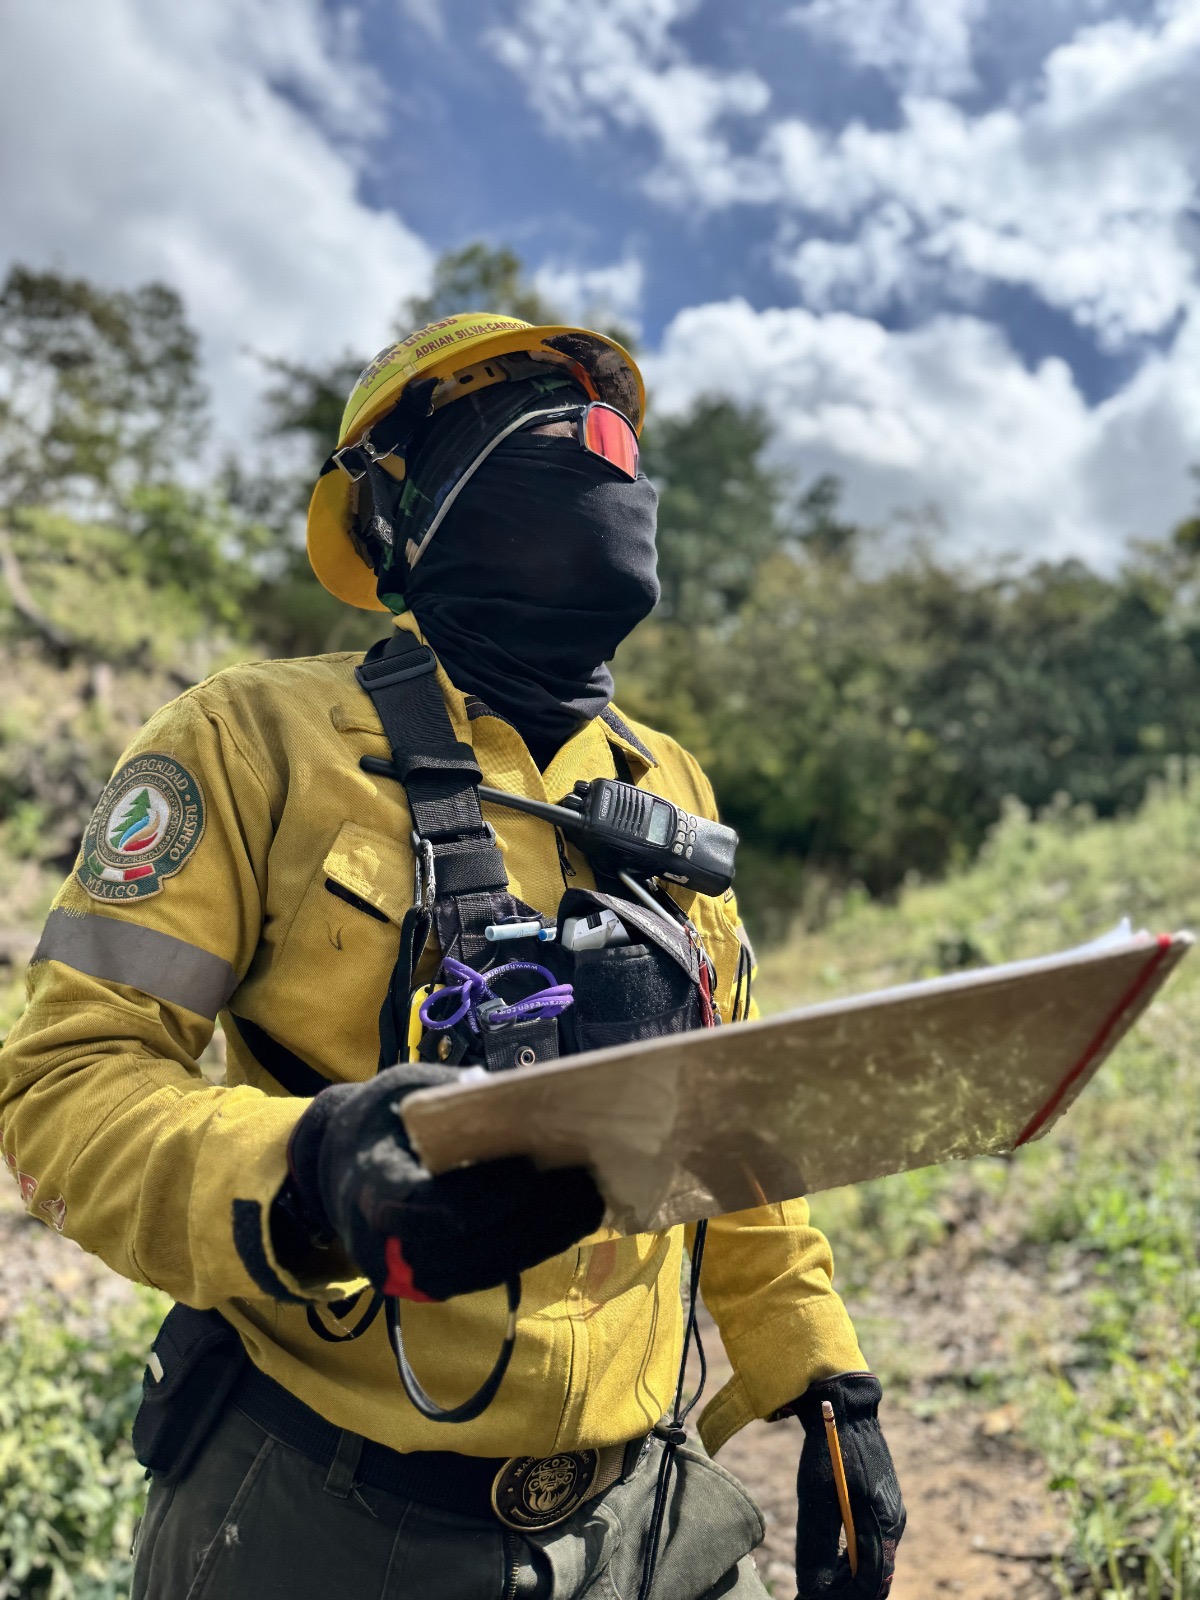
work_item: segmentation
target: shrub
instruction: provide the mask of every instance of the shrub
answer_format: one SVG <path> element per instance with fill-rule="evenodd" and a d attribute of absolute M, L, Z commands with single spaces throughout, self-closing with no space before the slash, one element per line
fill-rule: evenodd
<path fill-rule="evenodd" d="M 49 1299 L 26 1306 L 0 1335 L 0 1600 L 117 1600 L 127 1594 L 131 1572 L 130 1550 L 145 1491 L 144 1474 L 128 1444 L 146 1353 L 168 1302 L 152 1291 L 138 1290 L 131 1301 L 118 1306 L 104 1323 L 80 1313 L 64 1317 L 62 1305 Z"/>

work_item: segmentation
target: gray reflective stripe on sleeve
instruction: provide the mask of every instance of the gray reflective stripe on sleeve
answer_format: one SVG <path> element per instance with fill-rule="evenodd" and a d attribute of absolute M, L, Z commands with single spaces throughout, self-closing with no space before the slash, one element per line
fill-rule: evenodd
<path fill-rule="evenodd" d="M 91 976 L 126 985 L 165 1002 L 181 1006 L 212 1021 L 238 985 L 235 970 L 228 961 L 177 938 L 136 923 L 96 914 L 73 915 L 59 909 L 50 913 L 32 962 L 55 960 Z"/>

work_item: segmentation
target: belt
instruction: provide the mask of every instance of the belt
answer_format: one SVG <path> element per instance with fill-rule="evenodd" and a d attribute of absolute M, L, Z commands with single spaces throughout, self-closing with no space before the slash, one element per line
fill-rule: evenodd
<path fill-rule="evenodd" d="M 576 1451 L 561 1451 L 547 1457 L 478 1458 L 448 1451 L 401 1452 L 364 1438 L 353 1473 L 354 1484 L 371 1487 L 447 1512 L 485 1520 L 495 1519 L 520 1532 L 536 1531 L 556 1525 L 585 1503 L 628 1476 L 637 1464 L 647 1439 L 643 1436 L 625 1443 Z M 231 1404 L 272 1437 L 328 1469 L 344 1451 L 344 1439 L 356 1439 L 325 1419 L 248 1361 L 230 1396 Z"/>

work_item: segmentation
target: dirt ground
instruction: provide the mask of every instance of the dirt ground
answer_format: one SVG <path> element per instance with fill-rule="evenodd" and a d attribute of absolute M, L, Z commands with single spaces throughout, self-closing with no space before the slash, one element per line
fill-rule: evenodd
<path fill-rule="evenodd" d="M 893 1600 L 932 1600 L 960 1594 L 974 1600 L 1054 1600 L 1048 1555 L 1063 1542 L 1038 1462 L 1015 1446 L 1006 1410 L 909 1404 L 904 1393 L 893 1389 L 883 1417 L 908 1506 L 908 1529 L 901 1547 Z M 127 1292 L 122 1281 L 72 1243 L 24 1217 L 14 1187 L 0 1184 L 0 1324 L 32 1293 L 45 1288 L 68 1300 L 86 1299 L 99 1311 Z M 794 1477 L 802 1436 L 798 1422 L 750 1426 L 726 1445 L 720 1462 L 741 1477 L 762 1505 L 768 1521 L 767 1539 L 758 1556 L 760 1570 L 777 1600 L 794 1600 L 792 1558 L 795 1522 Z M 929 1295 L 892 1307 L 906 1341 L 914 1347 L 924 1341 L 926 1364 L 944 1359 L 944 1329 L 950 1322 L 944 1296 Z M 710 1366 L 708 1395 L 715 1392 L 730 1371 L 711 1323 L 705 1340 Z M 957 1288 L 966 1297 L 984 1292 L 966 1276 Z M 995 1314 L 1002 1284 L 985 1285 Z"/>
<path fill-rule="evenodd" d="M 894 1396 L 885 1401 L 883 1420 L 905 1497 L 909 1523 L 899 1553 L 892 1600 L 934 1600 L 943 1596 L 966 1595 L 972 1600 L 1052 1600 L 1058 1593 L 1050 1578 L 1050 1553 L 1063 1544 L 1056 1513 L 1044 1488 L 1045 1475 L 1038 1462 L 1013 1444 L 1007 1410 L 989 1411 L 962 1406 L 922 1416 Z M 761 1574 L 777 1600 L 794 1600 L 795 1472 L 803 1437 L 799 1422 L 753 1423 L 728 1443 L 718 1459 L 749 1487 L 766 1515 L 768 1536 L 757 1557 Z M 723 1383 L 730 1372 L 714 1328 L 708 1323 L 704 1342 L 709 1361 L 709 1395 Z"/>
<path fill-rule="evenodd" d="M 921 1421 L 900 1405 L 889 1404 L 884 1418 L 908 1510 L 908 1527 L 899 1552 L 893 1600 L 928 1600 L 932 1597 L 961 1595 L 980 1600 L 1049 1600 L 1058 1593 L 1050 1579 L 1049 1555 L 1056 1543 L 1054 1513 L 1047 1504 L 1039 1465 L 1006 1442 L 987 1437 L 987 1417 L 965 1411 Z M 795 1532 L 795 1469 L 802 1437 L 798 1422 L 753 1425 L 728 1444 L 719 1459 L 748 1485 L 767 1515 L 767 1539 L 758 1556 L 759 1568 L 775 1596 L 789 1600 L 795 1595 L 792 1555 Z"/>

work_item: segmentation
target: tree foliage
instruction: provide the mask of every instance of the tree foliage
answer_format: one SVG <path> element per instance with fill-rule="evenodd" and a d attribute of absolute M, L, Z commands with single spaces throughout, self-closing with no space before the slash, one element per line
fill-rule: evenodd
<path fill-rule="evenodd" d="M 681 626 L 718 622 L 747 599 L 759 564 L 784 538 L 781 479 L 764 464 L 763 455 L 771 433 L 766 418 L 757 411 L 740 409 L 726 399 L 704 399 L 688 414 L 648 425 L 643 443 L 643 466 L 659 489 L 659 576 L 662 589 L 662 615 Z"/>
<path fill-rule="evenodd" d="M 61 1303 L 30 1303 L 0 1337 L 0 1594 L 11 1600 L 118 1600 L 129 1593 L 132 1536 L 145 1501 L 145 1475 L 128 1448 L 129 1431 L 140 1399 L 144 1356 L 165 1309 L 164 1296 L 139 1290 L 131 1303 L 119 1305 L 99 1331 L 76 1313 L 64 1319 Z"/>
<path fill-rule="evenodd" d="M 535 324 L 557 321 L 557 312 L 527 279 L 522 261 L 510 248 L 492 246 L 483 241 L 474 241 L 459 249 L 445 252 L 436 263 L 430 293 L 412 298 L 403 307 L 400 319 L 402 333 L 462 311 L 478 311 L 510 316 Z"/>
<path fill-rule="evenodd" d="M 680 415 L 653 418 L 643 437 L 643 462 L 660 489 L 659 542 L 663 605 L 619 652 L 620 703 L 694 749 L 712 775 L 724 812 L 743 834 L 742 881 L 753 899 L 796 903 L 814 876 L 889 894 L 910 872 L 933 876 L 977 851 L 1010 795 L 1037 810 L 1064 794 L 1104 815 L 1136 806 L 1149 779 L 1200 746 L 1200 521 L 1135 549 L 1115 576 L 1070 561 L 1008 572 L 972 570 L 926 548 L 860 529 L 843 512 L 835 480 L 796 481 L 771 456 L 769 418 L 712 396 Z M 61 859 L 128 721 L 192 678 L 239 653 L 294 654 L 365 646 L 380 633 L 380 618 L 339 605 L 312 580 L 303 551 L 303 512 L 315 473 L 335 442 L 342 406 L 367 351 L 321 366 L 273 365 L 262 452 L 206 483 L 199 448 L 206 421 L 194 337 L 175 294 L 159 284 L 122 292 L 16 267 L 0 295 L 0 645 L 13 663 L 0 778 L 0 824 L 48 859 Z M 397 331 L 462 306 L 553 319 L 513 253 L 477 243 L 443 257 L 428 295 L 399 309 Z M 43 707 L 38 662 L 64 675 Z M 58 730 L 54 751 L 34 749 L 48 727 Z"/>
<path fill-rule="evenodd" d="M 0 505 L 82 505 L 108 511 L 140 486 L 170 481 L 196 450 L 203 430 L 205 398 L 198 371 L 198 345 L 177 292 L 154 282 L 134 291 L 104 290 L 86 281 L 14 266 L 0 291 Z"/>
<path fill-rule="evenodd" d="M 653 619 L 623 648 L 620 688 L 628 709 L 675 732 L 704 759 L 727 815 L 743 834 L 748 871 L 794 899 L 798 878 L 788 861 L 888 893 L 911 872 L 934 875 L 977 851 L 1010 795 L 1037 810 L 1065 795 L 1104 816 L 1132 808 L 1170 757 L 1200 753 L 1200 561 L 1186 539 L 1142 546 L 1115 577 L 1096 574 L 1074 560 L 1003 575 L 966 569 L 917 547 L 880 551 L 862 531 L 847 528 L 825 488 L 800 502 L 800 522 L 779 513 L 779 538 L 756 566 L 740 605 Z M 665 562 L 679 561 L 671 540 L 685 538 L 684 569 L 702 544 L 668 516 L 662 530 Z"/>

